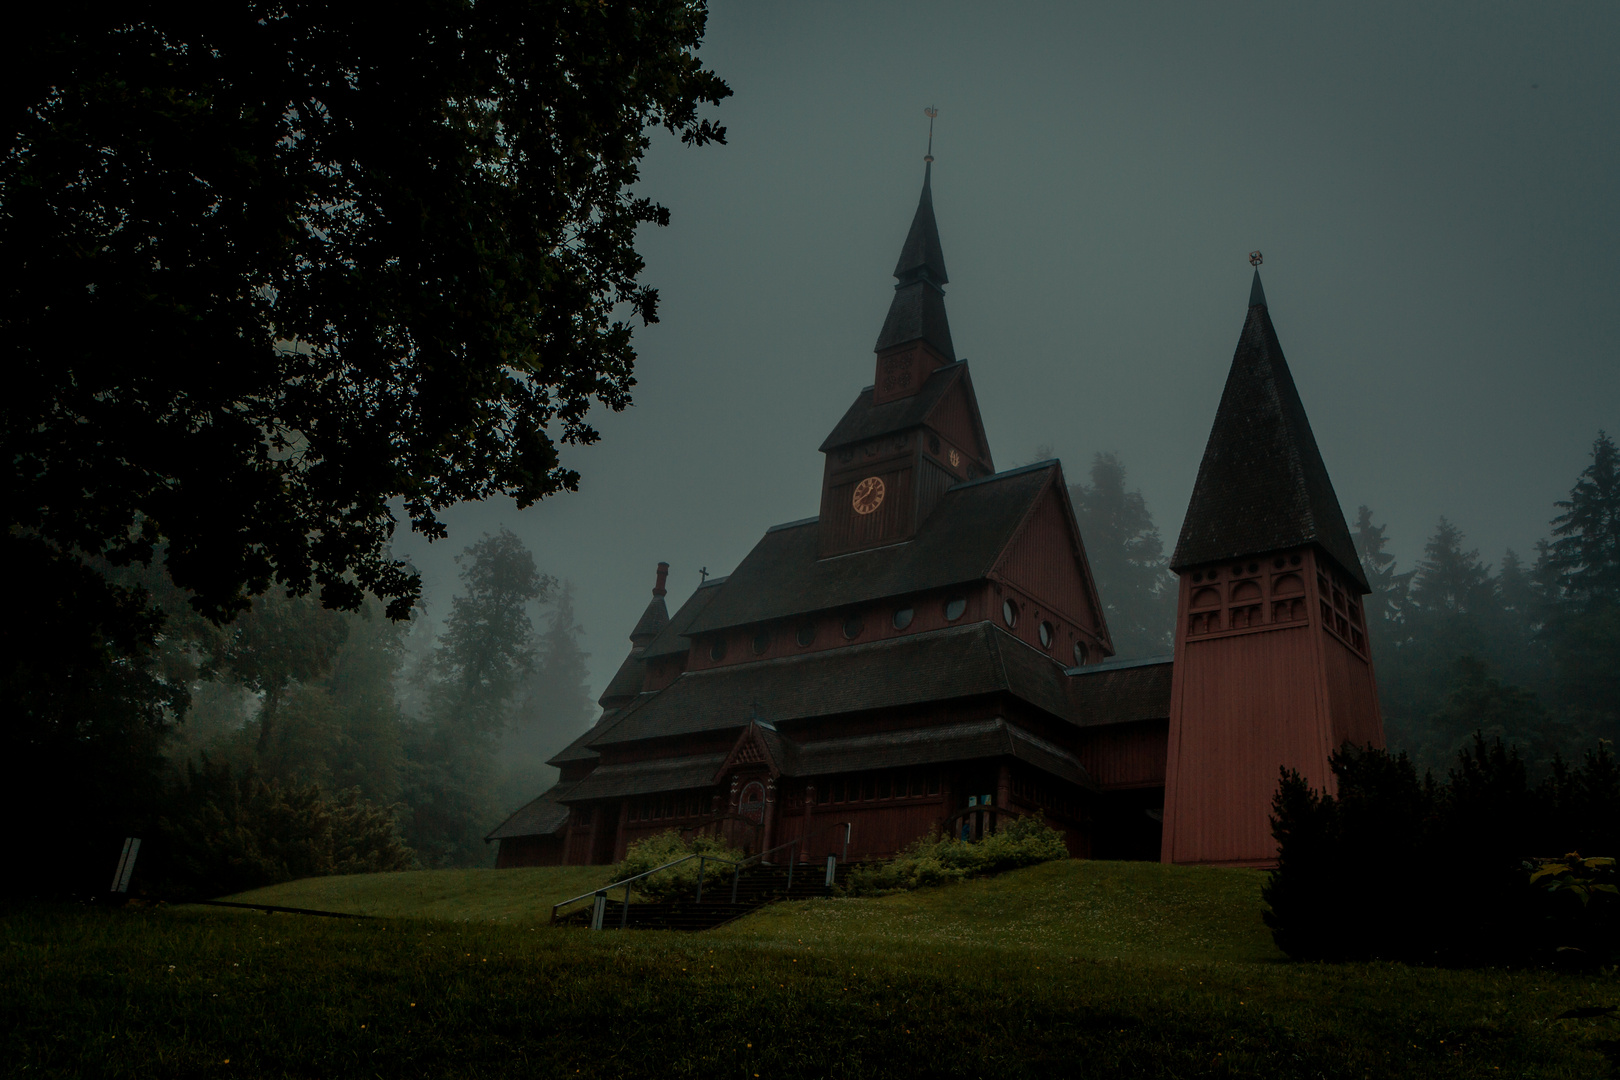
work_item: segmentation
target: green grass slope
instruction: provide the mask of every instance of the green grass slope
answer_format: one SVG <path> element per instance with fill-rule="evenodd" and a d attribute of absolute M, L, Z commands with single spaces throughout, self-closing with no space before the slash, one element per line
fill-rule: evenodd
<path fill-rule="evenodd" d="M 1258 873 L 1074 861 L 879 900 L 822 900 L 775 906 L 708 934 L 573 930 L 544 925 L 551 900 L 579 890 L 563 873 L 407 875 L 301 883 L 270 894 L 292 906 L 391 909 L 388 919 L 352 921 L 210 909 L 24 909 L 1 912 L 0 1056 L 11 1075 L 153 1077 L 944 1077 L 1593 1077 L 1610 1075 L 1620 1042 L 1615 1019 L 1554 1020 L 1565 1008 L 1618 1003 L 1614 976 L 1289 963 L 1273 950 L 1258 916 Z M 457 921 L 411 916 L 452 911 Z"/>
<path fill-rule="evenodd" d="M 465 921 L 547 921 L 552 905 L 593 889 L 611 880 L 610 866 L 422 871 L 310 878 L 276 885 L 224 898 L 231 901 L 385 917 L 409 917 Z"/>

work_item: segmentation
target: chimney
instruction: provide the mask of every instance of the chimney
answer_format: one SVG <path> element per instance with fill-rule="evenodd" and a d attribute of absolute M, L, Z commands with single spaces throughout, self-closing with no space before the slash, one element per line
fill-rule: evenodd
<path fill-rule="evenodd" d="M 657 565 L 657 570 L 656 583 L 652 595 L 661 598 L 666 595 L 666 581 L 670 565 L 666 562 L 659 562 Z"/>

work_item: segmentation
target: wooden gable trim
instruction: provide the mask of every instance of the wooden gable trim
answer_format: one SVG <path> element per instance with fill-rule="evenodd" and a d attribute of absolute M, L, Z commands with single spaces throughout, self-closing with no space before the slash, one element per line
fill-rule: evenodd
<path fill-rule="evenodd" d="M 1049 470 L 1046 482 L 1030 504 L 1006 543 L 998 554 L 988 577 L 1003 584 L 1014 584 L 1006 573 L 1006 562 L 1023 539 L 1048 498 L 1056 497 L 1060 511 L 1059 516 L 1068 535 L 1070 554 L 1076 561 L 1081 575 L 1085 602 L 1090 609 L 1092 623 L 1097 629 L 1097 637 L 1111 655 L 1114 651 L 1105 616 L 1064 478 L 1060 464 L 1054 464 Z M 1078 613 L 1056 608 L 1053 598 L 1046 598 L 1043 603 L 1052 604 L 1061 615 L 1078 624 Z"/>
<path fill-rule="evenodd" d="M 781 776 L 781 764 L 774 759 L 756 721 L 751 721 L 739 737 L 715 775 L 716 783 L 735 768 L 747 765 L 765 764 L 770 778 L 775 779 Z"/>
<path fill-rule="evenodd" d="M 995 471 L 986 433 L 966 362 L 962 361 L 952 383 L 929 410 L 924 419 L 924 423 L 937 430 L 934 417 L 948 407 L 955 395 L 960 394 L 969 417 L 976 445 L 973 449 L 991 474 Z"/>

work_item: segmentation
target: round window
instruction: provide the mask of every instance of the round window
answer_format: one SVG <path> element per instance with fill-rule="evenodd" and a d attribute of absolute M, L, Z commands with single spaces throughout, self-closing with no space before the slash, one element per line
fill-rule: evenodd
<path fill-rule="evenodd" d="M 843 628 L 844 636 L 849 639 L 853 639 L 859 637 L 863 631 L 864 627 L 863 621 L 860 615 L 856 614 L 848 617 L 845 622 Z"/>
<path fill-rule="evenodd" d="M 1004 601 L 1002 609 L 1003 618 L 1005 623 L 1009 628 L 1017 627 L 1019 612 L 1018 606 L 1011 598 Z"/>
<path fill-rule="evenodd" d="M 896 610 L 893 616 L 893 625 L 896 630 L 904 630 L 912 623 L 914 616 L 914 609 L 910 607 L 906 607 Z"/>
<path fill-rule="evenodd" d="M 1042 621 L 1038 629 L 1040 642 L 1043 648 L 1051 648 L 1055 635 L 1055 629 L 1052 623 L 1048 621 Z"/>
<path fill-rule="evenodd" d="M 807 647 L 814 643 L 816 635 L 816 625 L 813 623 L 805 623 L 798 628 L 796 636 L 796 640 L 800 646 Z"/>
<path fill-rule="evenodd" d="M 770 634 L 767 630 L 762 629 L 756 633 L 752 641 L 752 650 L 755 655 L 760 655 L 767 651 L 770 645 Z"/>
<path fill-rule="evenodd" d="M 953 597 L 945 603 L 944 614 L 947 621 L 954 621 L 960 618 L 965 613 L 966 605 L 965 597 Z"/>
<path fill-rule="evenodd" d="M 1089 651 L 1085 643 L 1077 641 L 1073 647 L 1073 655 L 1076 666 L 1083 666 L 1089 661 Z"/>
<path fill-rule="evenodd" d="M 709 652 L 711 660 L 716 661 L 720 661 L 725 657 L 727 649 L 726 645 L 726 641 L 724 637 L 717 637 L 712 641 Z"/>

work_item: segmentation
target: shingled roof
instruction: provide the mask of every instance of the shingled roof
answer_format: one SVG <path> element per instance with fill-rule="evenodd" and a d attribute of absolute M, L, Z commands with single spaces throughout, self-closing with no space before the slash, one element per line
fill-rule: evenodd
<path fill-rule="evenodd" d="M 874 387 L 865 387 L 818 449 L 823 452 L 917 427 L 923 424 L 955 382 L 966 374 L 966 360 L 938 367 L 927 376 L 916 394 L 873 405 Z"/>
<path fill-rule="evenodd" d="M 912 541 L 818 560 L 816 519 L 769 530 L 727 580 L 724 587 L 684 631 L 689 637 L 725 628 L 787 617 L 980 580 L 987 575 L 1057 470 L 1056 462 L 1045 462 L 958 484 L 947 491 Z"/>
<path fill-rule="evenodd" d="M 714 775 L 726 758 L 725 753 L 662 758 L 598 766 L 568 792 L 567 799 L 571 802 L 702 788 L 712 784 Z"/>
<path fill-rule="evenodd" d="M 773 723 L 1006 692 L 1064 719 L 1076 719 L 1062 668 L 1045 655 L 986 621 L 831 650 L 683 673 L 668 686 L 628 712 L 591 742 L 596 748 L 642 740 L 742 728 L 756 715 Z"/>
<path fill-rule="evenodd" d="M 485 837 L 486 842 L 509 838 L 554 835 L 565 825 L 569 811 L 560 801 L 575 785 L 571 783 L 558 783 L 518 810 Z"/>
<path fill-rule="evenodd" d="M 1069 669 L 1069 690 L 1076 714 L 1076 721 L 1084 727 L 1147 720 L 1164 720 L 1169 717 L 1173 664 L 1173 657 L 1163 656 L 1144 659 L 1094 665 Z"/>
<path fill-rule="evenodd" d="M 1088 788 L 1095 784 L 1073 754 L 998 717 L 933 727 L 896 730 L 799 744 L 791 757 L 795 768 L 788 775 L 811 776 L 1012 756 L 1025 760 L 1061 778 Z"/>
<path fill-rule="evenodd" d="M 719 589 L 728 581 L 726 577 L 709 578 L 687 599 L 668 623 L 648 645 L 642 655 L 645 659 L 684 654 L 689 651 L 690 643 L 688 633 L 691 625 L 719 594 Z"/>
<path fill-rule="evenodd" d="M 1257 270 L 1246 319 L 1170 567 L 1176 569 L 1314 543 L 1326 552 L 1365 592 L 1369 591 L 1347 526 L 1274 329 Z"/>
<path fill-rule="evenodd" d="M 925 341 L 947 359 L 954 360 L 955 355 L 944 307 L 942 286 L 948 282 L 931 198 L 931 168 L 930 164 L 925 167 L 925 178 L 917 209 L 894 273 L 899 282 L 875 350 L 880 351 L 920 339 Z"/>

